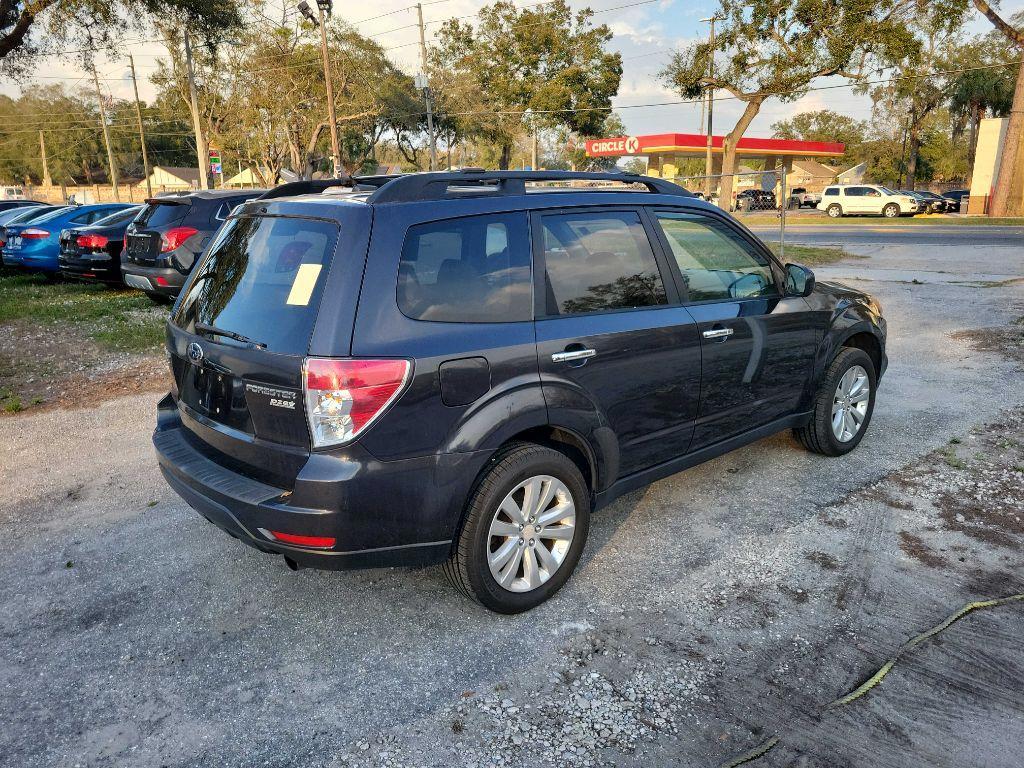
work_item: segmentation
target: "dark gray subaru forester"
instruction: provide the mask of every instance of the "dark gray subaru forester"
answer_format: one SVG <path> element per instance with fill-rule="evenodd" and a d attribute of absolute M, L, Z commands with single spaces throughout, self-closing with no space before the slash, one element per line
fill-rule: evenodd
<path fill-rule="evenodd" d="M 622 494 L 786 428 L 807 448 L 830 457 L 846 454 L 864 438 L 885 364 L 885 323 L 876 300 L 838 284 L 818 283 L 804 267 L 780 264 L 765 246 L 728 214 L 664 180 L 620 174 L 464 172 L 306 182 L 285 185 L 236 209 L 190 275 L 166 327 L 174 390 L 160 403 L 154 442 L 165 479 L 190 505 L 229 534 L 262 551 L 283 555 L 290 567 L 346 568 L 441 563 L 456 587 L 496 612 L 529 610 L 555 593 L 569 579 L 585 545 L 591 513 Z"/>

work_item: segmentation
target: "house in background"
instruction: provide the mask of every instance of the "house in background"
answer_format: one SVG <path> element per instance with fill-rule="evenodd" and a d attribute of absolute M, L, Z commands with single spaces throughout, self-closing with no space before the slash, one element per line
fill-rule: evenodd
<path fill-rule="evenodd" d="M 862 162 L 838 174 L 836 178 L 837 183 L 842 184 L 862 184 L 865 180 L 867 166 L 867 162 Z"/>
<path fill-rule="evenodd" d="M 787 189 L 803 188 L 810 192 L 821 192 L 827 186 L 835 181 L 837 174 L 837 169 L 811 159 L 793 159 L 792 168 L 786 179 Z"/>
<path fill-rule="evenodd" d="M 199 188 L 200 179 L 198 168 L 154 166 L 149 178 L 150 183 L 154 193 L 186 191 Z M 138 186 L 145 190 L 145 179 Z"/>
<path fill-rule="evenodd" d="M 222 186 L 233 188 L 262 188 L 267 186 L 260 178 L 258 174 L 251 168 L 245 168 L 238 173 L 224 181 Z M 264 175 L 268 176 L 270 172 L 264 169 Z"/>

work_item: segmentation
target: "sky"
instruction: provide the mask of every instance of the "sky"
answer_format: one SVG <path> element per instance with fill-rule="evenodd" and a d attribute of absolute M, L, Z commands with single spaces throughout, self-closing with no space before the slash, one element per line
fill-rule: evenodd
<path fill-rule="evenodd" d="M 717 4 L 712 0 L 569 0 L 572 8 L 593 8 L 595 23 L 608 24 L 614 35 L 609 47 L 623 54 L 623 74 L 619 92 L 613 103 L 631 135 L 673 132 L 699 132 L 700 106 L 691 104 L 640 106 L 680 100 L 679 96 L 659 82 L 658 72 L 666 65 L 670 52 L 708 34 L 707 24 L 699 21 L 712 13 Z M 409 0 L 379 0 L 371 4 L 336 3 L 335 14 L 352 24 L 360 31 L 381 43 L 398 66 L 412 75 L 420 68 L 415 8 L 408 8 Z M 771 136 L 771 124 L 799 113 L 827 108 L 858 119 L 871 118 L 870 100 L 845 87 L 811 92 L 792 103 L 768 100 L 747 132 L 748 136 Z M 166 52 L 160 44 L 130 40 L 122 48 L 118 59 L 103 54 L 96 60 L 103 90 L 121 98 L 132 99 L 132 88 L 126 53 L 134 54 L 143 101 L 152 98 L 154 89 L 147 79 Z M 84 71 L 80 57 L 71 54 L 45 56 L 33 82 L 42 83 L 63 83 L 72 87 L 91 86 L 91 77 Z M 425 0 L 423 10 L 428 42 L 446 18 L 473 15 L 485 3 L 480 0 Z M 733 125 L 743 108 L 739 102 L 726 99 L 715 103 L 715 134 L 723 133 Z M 32 82 L 23 85 L 0 81 L 0 93 L 16 96 L 22 88 L 32 88 Z M 1024 0 L 1004 0 L 999 9 L 1007 16 L 1024 7 Z M 984 32 L 991 28 L 988 21 L 977 15 L 968 28 L 972 32 Z M 513 0 L 519 6 L 533 4 L 536 0 Z M 836 85 L 844 82 L 835 78 L 818 83 Z M 291 0 L 272 0 L 278 3 L 292 4 Z"/>

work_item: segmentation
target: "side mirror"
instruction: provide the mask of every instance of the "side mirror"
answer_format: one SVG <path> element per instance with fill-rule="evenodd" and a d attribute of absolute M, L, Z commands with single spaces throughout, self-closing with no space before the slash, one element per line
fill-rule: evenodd
<path fill-rule="evenodd" d="M 807 297 L 812 292 L 815 284 L 815 277 L 813 272 L 809 269 L 800 265 L 791 263 L 786 265 L 786 295 L 791 296 Z"/>

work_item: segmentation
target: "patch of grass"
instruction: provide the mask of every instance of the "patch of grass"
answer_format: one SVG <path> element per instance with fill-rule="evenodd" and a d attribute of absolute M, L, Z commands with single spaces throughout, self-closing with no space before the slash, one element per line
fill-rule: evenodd
<path fill-rule="evenodd" d="M 954 437 L 949 440 L 949 443 L 952 445 L 960 444 L 962 441 L 959 437 Z"/>
<path fill-rule="evenodd" d="M 165 311 L 156 309 L 148 297 L 139 291 L 79 283 L 47 283 L 40 275 L 2 274 L 0 278 L 0 326 L 16 320 L 26 320 L 38 325 L 54 325 L 70 323 L 85 327 L 89 336 L 102 346 L 117 351 L 143 352 L 157 349 L 162 341 Z"/>
<path fill-rule="evenodd" d="M 941 452 L 946 465 L 956 469 L 965 469 L 967 465 L 960 457 L 956 455 L 954 449 L 948 447 Z"/>
<path fill-rule="evenodd" d="M 841 248 L 803 245 L 799 245 L 787 243 L 785 247 L 785 261 L 813 267 L 834 263 L 848 258 L 862 258 Z M 778 256 L 780 251 L 780 245 L 777 241 L 767 243 L 773 252 Z"/>
<path fill-rule="evenodd" d="M 16 394 L 11 393 L 11 394 L 3 398 L 3 410 L 7 413 L 19 413 L 24 407 L 20 397 Z"/>

